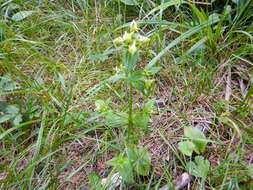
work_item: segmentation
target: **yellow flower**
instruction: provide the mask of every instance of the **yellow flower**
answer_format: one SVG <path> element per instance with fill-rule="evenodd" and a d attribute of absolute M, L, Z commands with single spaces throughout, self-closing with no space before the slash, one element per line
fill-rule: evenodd
<path fill-rule="evenodd" d="M 154 80 L 152 79 L 147 79 L 146 81 L 145 79 L 145 84 L 146 88 L 151 89 L 149 88 L 153 87 L 154 83 Z"/>
<path fill-rule="evenodd" d="M 132 42 L 133 32 L 130 33 L 126 32 L 125 32 L 123 36 L 123 39 L 124 43 L 131 43 Z"/>
<path fill-rule="evenodd" d="M 129 53 L 133 55 L 137 52 L 136 41 L 133 41 L 133 42 L 129 47 L 128 49 Z"/>
<path fill-rule="evenodd" d="M 150 39 L 147 37 L 140 35 L 138 35 L 137 41 L 141 44 L 149 42 Z"/>
<path fill-rule="evenodd" d="M 119 45 L 117 44 L 122 44 L 124 41 L 122 37 L 118 37 L 114 39 L 113 42 L 114 44 Z"/>
<path fill-rule="evenodd" d="M 136 22 L 134 21 L 136 20 L 133 20 L 130 25 L 130 31 L 133 32 L 137 32 L 139 29 Z"/>

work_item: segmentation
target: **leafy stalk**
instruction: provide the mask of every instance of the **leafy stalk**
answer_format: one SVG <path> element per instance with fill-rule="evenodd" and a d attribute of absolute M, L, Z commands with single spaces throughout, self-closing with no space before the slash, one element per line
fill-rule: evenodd
<path fill-rule="evenodd" d="M 131 82 L 129 82 L 129 96 L 128 105 L 129 103 L 128 107 L 129 105 L 128 121 L 128 127 L 127 131 L 128 131 L 127 139 L 127 143 L 129 143 L 131 139 L 133 132 L 133 84 L 132 86 Z"/>

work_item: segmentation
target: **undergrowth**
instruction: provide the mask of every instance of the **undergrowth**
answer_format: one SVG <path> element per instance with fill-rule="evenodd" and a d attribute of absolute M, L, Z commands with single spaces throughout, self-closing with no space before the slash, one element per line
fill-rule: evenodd
<path fill-rule="evenodd" d="M 145 0 L 83 0 L 55 1 L 0 0 L 0 185 L 0 189 L 151 189 L 158 189 L 162 187 L 172 189 L 253 189 L 253 97 L 253 4 L 252 0 L 237 0 L 219 1 Z M 189 177 L 185 184 L 179 183 L 183 175 Z"/>

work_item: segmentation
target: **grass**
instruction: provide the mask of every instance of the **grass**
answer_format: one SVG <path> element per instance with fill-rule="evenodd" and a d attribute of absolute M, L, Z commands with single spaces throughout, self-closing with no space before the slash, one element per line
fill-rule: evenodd
<path fill-rule="evenodd" d="M 107 81 L 114 73 L 114 68 L 121 63 L 121 55 L 112 43 L 113 39 L 121 35 L 134 18 L 140 25 L 142 34 L 146 34 L 150 37 L 152 46 L 142 50 L 139 63 L 143 69 L 155 65 L 163 67 L 155 77 L 155 88 L 154 97 L 156 105 L 151 118 L 148 131 L 139 144 L 148 150 L 152 160 L 152 165 L 148 176 L 137 176 L 133 184 L 122 184 L 121 189 L 158 189 L 165 185 L 174 186 L 176 178 L 187 171 L 186 164 L 196 156 L 187 157 L 178 150 L 178 143 L 183 139 L 183 127 L 190 126 L 201 128 L 209 142 L 202 156 L 210 162 L 210 170 L 204 184 L 204 189 L 251 189 L 253 185 L 252 179 L 253 149 L 252 132 L 253 122 L 252 87 L 253 71 L 252 0 L 239 1 L 238 5 L 231 1 L 215 2 L 210 5 L 184 3 L 179 6 L 182 1 L 139 1 L 140 5 L 130 6 L 126 5 L 119 0 L 91 1 L 81 0 L 61 1 L 1 1 L 0 6 L 0 113 L 0 117 L 7 115 L 9 120 L 0 123 L 0 189 L 98 189 L 94 184 L 99 184 L 101 179 L 116 172 L 106 163 L 124 150 L 124 134 L 120 128 L 106 125 L 95 111 L 95 101 L 99 99 L 110 99 L 112 107 L 118 110 L 127 110 L 127 97 L 128 89 L 121 83 L 112 84 Z M 189 189 L 202 189 L 201 178 L 193 176 Z M 20 11 L 34 11 L 25 18 L 15 19 Z M 7 105 L 13 105 L 9 114 L 5 110 Z M 136 96 L 133 101 L 136 103 L 142 99 Z"/>

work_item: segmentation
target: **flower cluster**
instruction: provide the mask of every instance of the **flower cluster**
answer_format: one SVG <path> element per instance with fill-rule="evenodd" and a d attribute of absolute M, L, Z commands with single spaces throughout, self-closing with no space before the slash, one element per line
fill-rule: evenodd
<path fill-rule="evenodd" d="M 134 21 L 132 21 L 130 25 L 130 32 L 125 31 L 124 35 L 121 37 L 117 37 L 119 38 L 114 39 L 113 43 L 116 45 L 123 45 L 127 47 L 128 47 L 128 52 L 133 55 L 138 51 L 137 47 L 142 45 L 148 42 L 149 40 L 149 38 L 142 35 L 138 33 L 139 29 L 137 23 Z"/>

